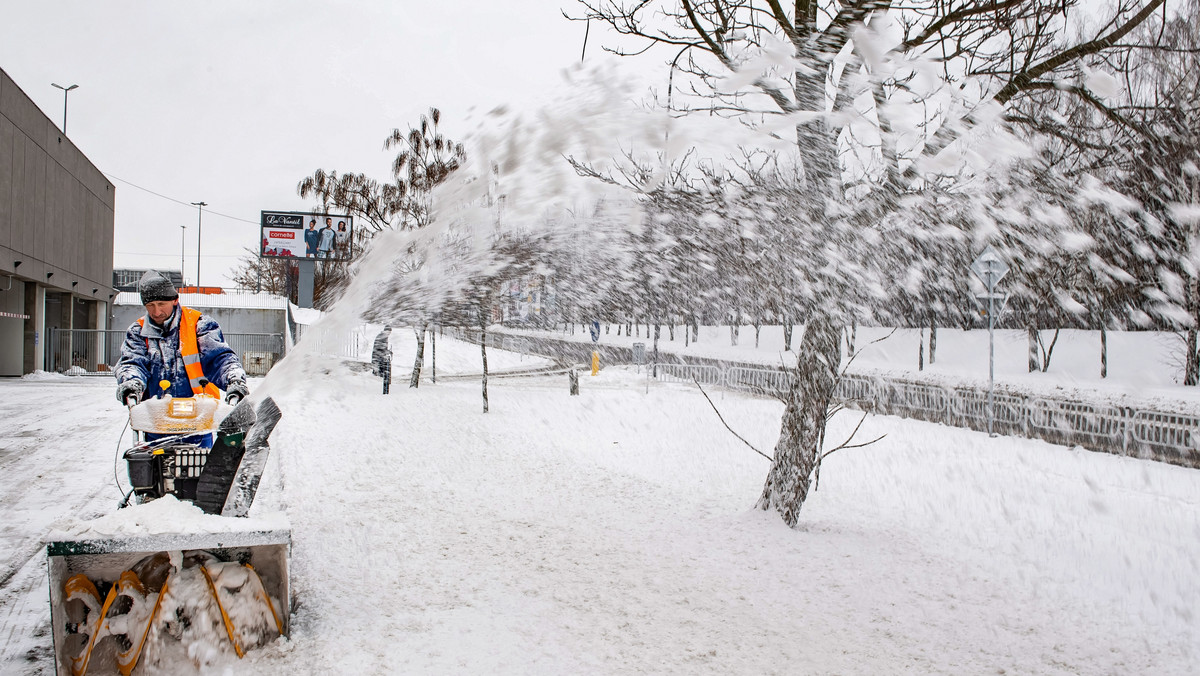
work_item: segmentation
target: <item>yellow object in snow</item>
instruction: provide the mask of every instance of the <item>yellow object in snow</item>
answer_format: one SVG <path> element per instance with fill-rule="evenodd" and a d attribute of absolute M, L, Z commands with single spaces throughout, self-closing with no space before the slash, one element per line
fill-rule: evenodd
<path fill-rule="evenodd" d="M 599 355 L 598 351 L 593 351 L 592 356 L 592 369 L 591 376 L 597 376 L 599 369 Z"/>

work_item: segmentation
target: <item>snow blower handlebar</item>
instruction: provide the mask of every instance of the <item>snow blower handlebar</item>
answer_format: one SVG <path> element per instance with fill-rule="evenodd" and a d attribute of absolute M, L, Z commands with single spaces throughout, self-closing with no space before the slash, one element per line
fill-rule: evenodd
<path fill-rule="evenodd" d="M 248 392 L 244 382 L 238 381 L 230 383 L 224 398 L 224 403 L 231 407 L 235 406 L 247 396 Z M 141 391 L 137 392 L 131 392 L 125 396 L 123 402 L 126 407 L 130 409 L 141 403 Z M 162 379 L 159 383 L 160 390 L 165 394 L 169 392 L 171 385 L 170 381 Z M 205 379 L 200 380 L 202 388 L 210 382 Z"/>

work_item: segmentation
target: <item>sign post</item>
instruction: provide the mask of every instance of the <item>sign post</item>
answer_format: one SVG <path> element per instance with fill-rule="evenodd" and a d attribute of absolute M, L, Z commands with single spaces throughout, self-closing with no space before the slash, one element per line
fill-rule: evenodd
<path fill-rule="evenodd" d="M 988 436 L 995 436 L 993 431 L 994 415 L 994 334 L 996 301 L 1000 301 L 1002 308 L 1008 294 L 998 294 L 996 290 L 997 283 L 1009 272 L 1009 266 L 990 244 L 972 263 L 970 267 L 975 276 L 984 284 L 986 292 L 989 339 L 989 382 L 988 405 Z"/>
<path fill-rule="evenodd" d="M 259 257 L 290 259 L 296 261 L 298 270 L 297 303 L 300 307 L 313 307 L 316 262 L 347 261 L 353 259 L 353 217 L 349 215 L 303 212 L 265 211 L 261 212 Z"/>

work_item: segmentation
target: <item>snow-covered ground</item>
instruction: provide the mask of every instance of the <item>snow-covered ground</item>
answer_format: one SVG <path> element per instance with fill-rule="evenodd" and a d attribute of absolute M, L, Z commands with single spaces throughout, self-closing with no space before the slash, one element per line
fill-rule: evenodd
<path fill-rule="evenodd" d="M 796 531 L 754 507 L 768 463 L 728 433 L 696 388 L 648 383 L 644 374 L 617 368 L 581 378 L 581 396 L 569 397 L 565 375 L 490 381 L 490 413 L 483 414 L 478 380 L 456 380 L 405 388 L 412 332 L 395 331 L 396 377 L 391 396 L 381 396 L 378 378 L 335 359 L 300 354 L 251 386 L 256 393 L 272 393 L 284 411 L 253 517 L 287 516 L 292 528 L 292 636 L 214 670 L 230 674 L 419 673 L 1184 674 L 1200 672 L 1200 471 L 888 417 L 868 417 L 861 435 L 887 437 L 871 447 L 839 451 L 828 458 Z M 48 673 L 52 669 L 41 537 L 73 516 L 100 517 L 116 506 L 111 467 L 124 417 L 107 379 L 56 377 L 0 382 L 0 608 L 0 674 Z M 711 393 L 726 420 L 760 450 L 770 452 L 779 428 L 780 403 L 728 393 Z M 438 341 L 438 372 L 476 372 L 480 348 L 443 338 Z M 830 441 L 843 438 L 858 419 L 849 411 L 831 421 Z M 490 349 L 489 366 L 503 369 L 530 361 Z"/>

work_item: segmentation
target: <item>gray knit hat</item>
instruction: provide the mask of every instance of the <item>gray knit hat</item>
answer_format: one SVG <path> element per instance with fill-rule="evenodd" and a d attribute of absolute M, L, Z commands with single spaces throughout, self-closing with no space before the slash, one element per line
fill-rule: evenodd
<path fill-rule="evenodd" d="M 153 270 L 148 270 L 139 281 L 138 288 L 143 305 L 153 301 L 161 301 L 174 300 L 178 298 L 178 292 L 169 279 L 157 271 Z"/>

